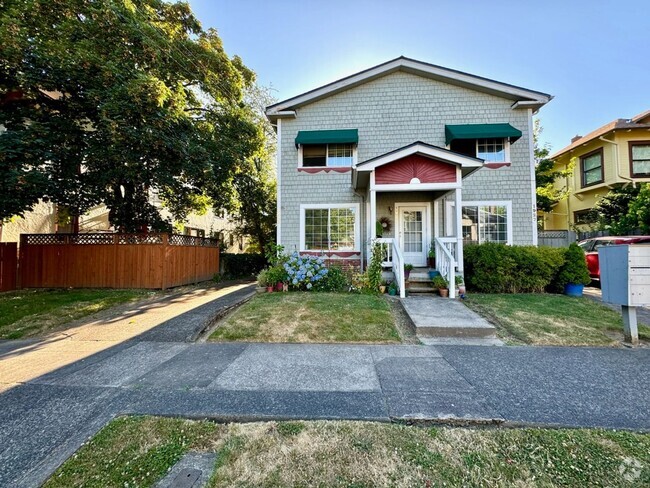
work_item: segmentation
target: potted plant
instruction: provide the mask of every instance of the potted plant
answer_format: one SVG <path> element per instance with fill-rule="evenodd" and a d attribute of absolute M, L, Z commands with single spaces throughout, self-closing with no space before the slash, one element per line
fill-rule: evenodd
<path fill-rule="evenodd" d="M 449 292 L 448 287 L 449 286 L 448 282 L 442 275 L 438 275 L 432 279 L 432 283 L 434 287 L 438 289 L 441 297 L 447 297 Z"/>
<path fill-rule="evenodd" d="M 382 282 L 379 288 L 380 289 L 380 293 L 382 294 L 386 293 L 387 285 L 386 281 L 382 281 Z"/>
<path fill-rule="evenodd" d="M 408 280 L 410 275 L 410 273 L 413 269 L 414 268 L 412 264 L 405 264 L 404 267 L 404 276 L 405 280 Z"/>
<path fill-rule="evenodd" d="M 431 243 L 428 253 L 427 260 L 428 267 L 431 269 L 435 269 L 436 263 L 435 244 Z"/>
<path fill-rule="evenodd" d="M 464 283 L 464 279 L 462 275 L 457 275 L 455 279 L 458 287 L 459 296 L 462 298 L 466 293 L 466 287 Z"/>
<path fill-rule="evenodd" d="M 564 294 L 574 297 L 582 297 L 584 285 L 590 284 L 591 280 L 587 266 L 584 251 L 576 243 L 572 243 L 566 251 L 564 263 L 560 269 L 558 275 L 558 281 L 564 288 Z"/>
<path fill-rule="evenodd" d="M 282 291 L 284 287 L 284 282 L 287 281 L 287 273 L 282 265 L 278 264 L 268 269 L 266 279 L 267 277 L 267 287 L 270 287 L 272 292 L 274 288 L 278 291 Z"/>
<path fill-rule="evenodd" d="M 390 296 L 394 296 L 396 295 L 398 290 L 396 284 L 393 280 L 388 287 L 388 293 Z"/>
<path fill-rule="evenodd" d="M 263 269 L 258 275 L 257 280 L 260 287 L 266 288 L 267 292 L 273 292 L 273 283 L 269 274 L 270 269 Z"/>

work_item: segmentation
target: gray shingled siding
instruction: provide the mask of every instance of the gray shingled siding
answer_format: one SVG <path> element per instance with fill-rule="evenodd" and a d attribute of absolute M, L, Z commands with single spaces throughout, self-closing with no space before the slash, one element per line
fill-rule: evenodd
<path fill-rule="evenodd" d="M 532 244 L 534 215 L 530 165 L 528 112 L 524 110 L 511 110 L 512 101 L 403 72 L 397 72 L 297 109 L 297 118 L 282 120 L 281 164 L 281 243 L 289 250 L 299 249 L 299 204 L 362 202 L 362 198 L 351 189 L 351 174 L 324 173 L 312 174 L 298 172 L 298 153 L 294 141 L 298 131 L 355 128 L 359 130 L 358 161 L 363 161 L 417 141 L 445 147 L 445 124 L 492 123 L 508 122 L 523 132 L 523 136 L 510 147 L 512 166 L 494 170 L 484 168 L 463 181 L 463 200 L 511 200 L 513 210 L 513 239 L 515 244 Z M 360 228 L 365 235 L 365 221 Z"/>

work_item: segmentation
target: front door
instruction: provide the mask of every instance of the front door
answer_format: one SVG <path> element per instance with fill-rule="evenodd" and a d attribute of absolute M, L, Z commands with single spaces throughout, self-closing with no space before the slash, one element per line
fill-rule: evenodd
<path fill-rule="evenodd" d="M 427 261 L 428 221 L 428 205 L 397 204 L 398 212 L 398 241 L 404 255 L 405 262 L 414 266 L 426 266 Z"/>

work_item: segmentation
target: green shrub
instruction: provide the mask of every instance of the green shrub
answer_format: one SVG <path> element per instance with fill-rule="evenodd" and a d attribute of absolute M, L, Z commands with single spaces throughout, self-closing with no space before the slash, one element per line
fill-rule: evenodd
<path fill-rule="evenodd" d="M 576 243 L 572 243 L 566 251 L 564 255 L 564 262 L 559 271 L 557 278 L 557 284 L 562 287 L 567 284 L 579 284 L 588 285 L 591 281 L 586 263 L 584 251 Z"/>
<path fill-rule="evenodd" d="M 370 262 L 367 271 L 369 291 L 374 292 L 378 292 L 382 282 L 382 259 L 383 253 L 382 246 L 375 242 L 372 247 Z"/>
<path fill-rule="evenodd" d="M 222 263 L 223 275 L 232 278 L 241 278 L 255 276 L 267 265 L 267 260 L 262 254 L 245 253 L 239 254 L 221 253 L 220 258 Z"/>
<path fill-rule="evenodd" d="M 328 269 L 328 273 L 319 281 L 314 286 L 314 290 L 326 292 L 340 292 L 347 291 L 350 286 L 350 279 L 341 267 L 337 266 L 330 266 Z"/>
<path fill-rule="evenodd" d="M 288 274 L 283 265 L 277 264 L 267 270 L 267 276 L 266 274 L 267 282 L 271 285 L 275 285 L 278 283 L 283 283 L 288 282 Z"/>
<path fill-rule="evenodd" d="M 257 278 L 257 282 L 259 286 L 264 287 L 270 286 L 271 284 L 269 280 L 268 274 L 268 270 L 267 269 L 263 269 L 258 273 Z"/>
<path fill-rule="evenodd" d="M 564 261 L 564 250 L 546 247 L 524 246 L 509 246 L 493 243 L 486 243 L 479 245 L 467 245 L 464 250 L 465 278 L 469 289 L 486 293 L 521 293 L 542 292 L 549 288 L 557 287 L 557 274 Z"/>

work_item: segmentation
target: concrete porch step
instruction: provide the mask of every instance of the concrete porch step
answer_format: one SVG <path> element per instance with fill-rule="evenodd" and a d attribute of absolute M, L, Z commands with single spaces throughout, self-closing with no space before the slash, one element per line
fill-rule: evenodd
<path fill-rule="evenodd" d="M 459 301 L 440 297 L 432 294 L 425 296 L 410 296 L 401 300 L 401 304 L 414 325 L 418 336 L 429 337 L 439 337 L 494 338 L 496 331 L 494 326 Z"/>

